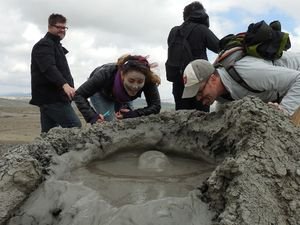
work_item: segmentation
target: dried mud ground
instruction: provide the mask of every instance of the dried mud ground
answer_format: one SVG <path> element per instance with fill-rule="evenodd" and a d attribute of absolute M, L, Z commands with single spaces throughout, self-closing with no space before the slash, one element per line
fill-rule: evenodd
<path fill-rule="evenodd" d="M 20 144 L 24 144 L 31 143 L 34 139 L 40 135 L 40 119 L 39 108 L 34 106 L 30 105 L 27 100 L 12 100 L 0 98 L 0 154 L 1 156 L 8 146 Z M 82 116 L 78 114 L 83 122 Z M 82 122 L 83 126 L 86 123 Z"/>
<path fill-rule="evenodd" d="M 40 135 L 40 127 L 39 108 L 28 103 L 29 99 L 23 100 L 13 100 L 0 97 L 0 146 L 6 145 L 17 144 L 22 144 L 31 143 L 34 139 Z M 162 103 L 163 110 L 172 110 L 174 107 L 174 105 L 170 103 Z M 75 106 L 75 109 L 79 117 L 82 122 L 82 126 L 87 126 L 82 116 Z M 140 108 L 140 104 L 146 104 L 141 100 L 135 102 L 136 106 Z"/>
<path fill-rule="evenodd" d="M 30 105 L 22 107 L 16 106 L 1 107 L 0 110 L 0 144 L 19 144 L 28 143 L 34 140 L 39 135 L 40 131 L 39 116 L 39 112 L 37 107 L 29 106 Z"/>
<path fill-rule="evenodd" d="M 40 119 L 39 108 L 35 106 L 31 105 L 25 100 L 12 100 L 0 98 L 0 145 L 21 144 L 31 143 L 34 139 L 40 135 Z M 85 124 L 81 115 L 77 112 L 84 126 Z"/>

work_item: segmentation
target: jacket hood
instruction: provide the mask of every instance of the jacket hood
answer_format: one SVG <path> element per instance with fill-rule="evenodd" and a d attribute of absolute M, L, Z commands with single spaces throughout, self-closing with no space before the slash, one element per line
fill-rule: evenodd
<path fill-rule="evenodd" d="M 209 17 L 207 13 L 203 10 L 199 10 L 201 9 L 193 11 L 189 17 L 188 16 L 187 21 L 198 23 L 202 24 L 208 27 L 209 27 Z"/>

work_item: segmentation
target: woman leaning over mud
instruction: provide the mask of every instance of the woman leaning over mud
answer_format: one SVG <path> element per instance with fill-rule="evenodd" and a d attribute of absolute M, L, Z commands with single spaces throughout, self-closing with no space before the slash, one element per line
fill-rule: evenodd
<path fill-rule="evenodd" d="M 156 64 L 150 64 L 145 56 L 133 55 L 125 55 L 118 59 L 117 63 L 108 63 L 96 68 L 91 74 L 88 80 L 78 88 L 74 97 L 74 101 L 87 123 L 93 123 L 113 120 L 118 119 L 132 118 L 146 115 L 160 113 L 161 105 L 160 97 L 157 86 L 160 84 L 160 80 L 159 76 L 152 72 L 151 68 L 156 66 Z M 133 109 L 131 102 L 135 99 L 141 96 L 142 92 L 145 95 L 147 106 L 143 108 Z M 87 99 L 90 98 L 92 105 L 92 107 Z"/>

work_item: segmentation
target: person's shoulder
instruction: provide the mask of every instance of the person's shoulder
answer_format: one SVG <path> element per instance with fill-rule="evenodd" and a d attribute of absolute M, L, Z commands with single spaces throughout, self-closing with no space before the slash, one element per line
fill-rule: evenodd
<path fill-rule="evenodd" d="M 178 25 L 174 26 L 170 29 L 172 30 L 176 30 L 180 28 L 181 26 L 182 25 Z"/>
<path fill-rule="evenodd" d="M 256 64 L 259 63 L 265 63 L 269 65 L 273 65 L 273 64 L 272 60 L 267 60 L 263 58 L 249 55 L 246 55 L 239 60 L 234 63 L 237 65 L 247 65 L 251 66 Z"/>
<path fill-rule="evenodd" d="M 100 70 L 109 71 L 107 72 L 112 71 L 116 71 L 117 69 L 117 64 L 115 63 L 108 63 L 104 64 L 102 66 L 98 67 Z"/>
<path fill-rule="evenodd" d="M 54 45 L 50 42 L 46 40 L 44 39 L 46 38 L 43 38 L 41 39 L 37 42 L 36 42 L 32 48 L 32 51 L 33 53 L 37 51 L 39 52 L 40 51 L 46 51 L 41 49 L 45 49 L 46 47 L 46 49 L 54 47 L 52 46 Z"/>
<path fill-rule="evenodd" d="M 172 27 L 169 33 L 169 35 L 171 35 L 177 32 L 178 28 L 179 30 L 181 26 L 177 25 L 179 26 L 176 26 Z"/>
<path fill-rule="evenodd" d="M 92 72 L 90 77 L 99 76 L 101 76 L 106 75 L 104 76 L 109 77 L 113 75 L 117 72 L 117 67 L 116 63 L 108 63 L 97 67 L 98 68 L 95 68 L 93 72 Z"/>
<path fill-rule="evenodd" d="M 146 82 L 143 88 L 143 91 L 148 90 L 152 91 L 153 92 L 158 92 L 158 85 L 155 83 L 148 81 L 150 82 Z"/>
<path fill-rule="evenodd" d="M 45 36 L 39 40 L 35 45 L 36 46 L 53 46 L 55 44 L 53 40 L 49 38 L 46 37 L 48 36 Z"/>

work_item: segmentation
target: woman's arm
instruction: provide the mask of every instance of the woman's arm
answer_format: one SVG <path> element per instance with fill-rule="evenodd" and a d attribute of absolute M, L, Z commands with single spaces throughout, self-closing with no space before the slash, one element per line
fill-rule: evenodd
<path fill-rule="evenodd" d="M 137 109 L 123 114 L 123 118 L 132 118 L 136 117 L 149 115 L 152 114 L 156 114 L 160 112 L 161 106 L 161 102 L 159 93 L 158 88 L 156 84 L 146 84 L 143 90 L 144 94 L 146 99 L 147 105 L 146 107 Z"/>
<path fill-rule="evenodd" d="M 105 76 L 102 76 L 101 72 L 103 71 L 95 69 L 97 70 L 94 70 L 92 76 L 84 83 L 77 89 L 74 98 L 74 100 L 77 106 L 77 107 L 83 116 L 86 121 L 87 122 L 92 123 L 96 121 L 98 117 L 98 115 L 96 111 L 91 106 L 88 100 L 88 98 L 95 94 L 96 92 L 100 91 L 103 86 L 106 82 L 105 81 Z"/>

